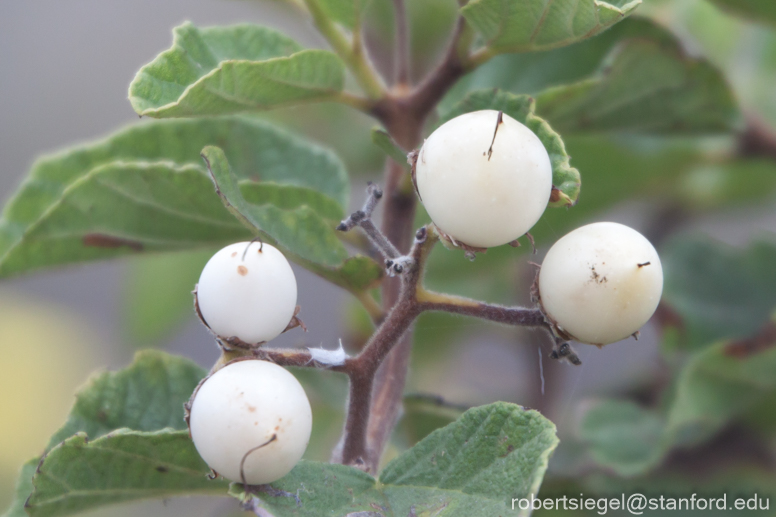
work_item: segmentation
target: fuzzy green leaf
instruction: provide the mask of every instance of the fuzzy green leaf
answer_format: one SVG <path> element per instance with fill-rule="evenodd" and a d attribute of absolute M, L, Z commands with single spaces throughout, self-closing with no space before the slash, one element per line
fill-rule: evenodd
<path fill-rule="evenodd" d="M 239 167 L 247 196 L 255 201 L 279 203 L 279 210 L 307 204 L 327 219 L 336 220 L 348 200 L 349 184 L 344 166 L 332 153 L 264 123 L 238 117 L 198 120 L 161 121 L 125 129 L 98 143 L 81 146 L 37 161 L 28 178 L 6 207 L 0 220 L 0 277 L 27 271 L 40 267 L 125 255 L 139 248 L 170 251 L 221 245 L 251 236 L 224 209 L 214 192 L 199 155 L 205 144 L 221 142 L 229 161 Z M 336 200 L 339 209 L 327 197 Z"/>
<path fill-rule="evenodd" d="M 254 205 L 247 201 L 224 153 L 220 148 L 209 146 L 203 149 L 202 154 L 215 185 L 218 193 L 227 209 L 248 227 L 259 233 L 265 239 L 279 246 L 282 251 L 298 263 L 337 284 L 347 288 L 353 289 L 350 275 L 344 265 L 357 261 L 366 274 L 372 276 L 372 283 L 380 278 L 381 270 L 375 262 L 365 257 L 355 257 L 349 260 L 346 250 L 335 234 L 334 225 L 322 218 L 306 204 L 292 210 L 284 210 L 274 205 Z"/>
<path fill-rule="evenodd" d="M 601 0 L 580 0 L 575 2 L 538 0 L 473 0 L 460 10 L 467 22 L 482 36 L 490 50 L 496 53 L 542 51 L 573 44 L 598 34 L 626 17 L 640 4 L 642 0 L 613 0 L 608 2 Z"/>
<path fill-rule="evenodd" d="M 743 338 L 756 333 L 776 308 L 776 271 L 773 266 L 776 262 L 776 245 L 768 242 L 755 243 L 744 251 L 704 238 L 691 238 L 683 237 L 669 242 L 660 253 L 664 267 L 665 281 L 663 300 L 680 315 L 682 323 L 682 342 L 687 349 L 699 348 L 724 338 Z"/>
<path fill-rule="evenodd" d="M 602 131 L 645 133 L 694 133 L 727 132 L 737 128 L 741 116 L 732 93 L 720 71 L 704 60 L 691 58 L 685 55 L 677 43 L 636 39 L 620 43 L 603 64 L 600 72 L 596 77 L 545 91 L 537 96 L 537 111 L 562 133 Z"/>
<path fill-rule="evenodd" d="M 206 372 L 190 360 L 156 351 L 138 352 L 131 366 L 119 371 L 102 373 L 95 376 L 76 394 L 76 401 L 65 424 L 54 434 L 46 448 L 48 450 L 77 433 L 84 439 L 96 439 L 119 428 L 130 428 L 140 431 L 157 431 L 165 428 L 186 429 L 182 404 L 188 401 L 193 391 Z M 31 480 L 41 459 L 34 459 L 24 465 L 21 471 L 13 505 L 3 517 L 25 517 L 23 506 L 32 491 Z"/>
<path fill-rule="evenodd" d="M 151 350 L 137 352 L 134 362 L 128 367 L 120 371 L 102 373 L 95 376 L 76 395 L 76 401 L 64 426 L 56 432 L 49 443 L 49 448 L 80 431 L 90 439 L 94 439 L 119 428 L 127 428 L 139 431 L 155 431 L 165 428 L 180 430 L 187 429 L 184 420 L 183 404 L 188 401 L 194 389 L 207 372 L 189 359 Z"/>
<path fill-rule="evenodd" d="M 293 41 L 275 31 L 259 26 L 243 25 L 199 29 L 187 23 L 174 29 L 173 46 L 139 71 L 129 87 L 129 99 L 137 114 L 155 117 L 185 117 L 224 114 L 267 109 L 306 102 L 328 100 L 337 96 L 344 87 L 344 64 L 334 53 L 321 50 L 303 50 Z"/>
<path fill-rule="evenodd" d="M 303 207 L 307 207 L 324 219 L 331 221 L 341 221 L 345 215 L 341 205 L 337 203 L 334 199 L 311 188 L 264 182 L 256 182 L 248 180 L 239 181 L 240 190 L 246 201 L 256 205 L 271 205 L 284 210 L 294 210 Z"/>
<path fill-rule="evenodd" d="M 709 0 L 721 9 L 733 15 L 739 16 L 757 22 L 764 22 L 776 25 L 776 4 L 771 0 Z"/>
<path fill-rule="evenodd" d="M 314 517 L 375 512 L 379 515 L 405 516 L 414 514 L 420 516 L 443 515 L 453 517 L 490 517 L 511 512 L 510 503 L 512 497 L 529 497 L 537 492 L 547 466 L 548 459 L 558 442 L 554 425 L 535 411 L 527 411 L 515 405 L 501 402 L 469 410 L 457 421 L 433 432 L 414 447 L 389 463 L 381 474 L 379 484 L 369 475 L 351 467 L 303 461 L 288 475 L 271 486 L 300 497 L 299 505 L 292 497 L 260 495 L 262 505 L 277 517 Z M 231 494 L 241 499 L 247 497 L 240 485 L 233 485 Z M 527 515 L 526 512 L 515 511 L 514 515 Z"/>
<path fill-rule="evenodd" d="M 113 162 L 93 169 L 64 189 L 61 195 L 36 222 L 27 228 L 18 244 L 5 253 L 0 264 L 0 274 L 8 274 L 44 267 L 81 261 L 109 258 L 130 252 L 182 250 L 205 246 L 222 245 L 244 239 L 250 235 L 221 205 L 217 197 L 213 195 L 211 183 L 200 165 L 178 166 L 169 162 Z"/>
<path fill-rule="evenodd" d="M 551 201 L 550 206 L 569 206 L 575 204 L 579 195 L 581 180 L 579 171 L 570 165 L 570 159 L 562 139 L 545 120 L 535 115 L 535 101 L 527 95 L 519 95 L 498 90 L 489 89 L 471 92 L 459 103 L 441 117 L 441 123 L 464 113 L 487 109 L 502 111 L 506 114 L 525 125 L 534 132 L 544 145 L 549 155 L 553 171 L 553 185 L 558 190 L 553 192 L 559 196 Z"/>
<path fill-rule="evenodd" d="M 596 37 L 568 46 L 544 52 L 499 55 L 462 78 L 445 98 L 441 104 L 449 105 L 461 99 L 467 91 L 489 88 L 496 88 L 517 93 L 535 94 L 548 88 L 572 83 L 589 78 L 598 72 L 603 61 L 617 45 L 626 40 L 637 38 L 669 42 L 675 41 L 676 37 L 667 30 L 650 19 L 635 15 L 627 18 Z"/>
<path fill-rule="evenodd" d="M 528 494 L 537 493 L 550 455 L 558 443 L 554 425 L 535 411 L 529 411 L 513 404 L 500 402 L 467 410 L 456 422 L 433 432 L 418 444 L 389 463 L 380 475 L 381 482 L 392 485 L 433 487 L 494 500 L 504 505 L 507 497 L 523 497 Z"/>
<path fill-rule="evenodd" d="M 217 495 L 225 494 L 229 484 L 224 479 L 210 480 L 207 476 L 209 469 L 197 452 L 186 431 L 163 430 L 149 433 L 122 429 L 92 441 L 83 433 L 79 433 L 51 449 L 43 459 L 33 479 L 34 490 L 25 507 L 31 517 L 45 517 L 71 514 L 106 505 L 152 498 L 161 498 L 199 493 Z"/>

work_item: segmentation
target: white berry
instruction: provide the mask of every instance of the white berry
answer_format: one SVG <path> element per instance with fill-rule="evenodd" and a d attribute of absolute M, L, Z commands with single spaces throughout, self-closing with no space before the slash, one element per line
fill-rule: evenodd
<path fill-rule="evenodd" d="M 305 391 L 293 375 L 283 368 L 272 363 L 256 360 L 245 360 L 229 364 L 217 371 L 203 383 L 196 394 L 190 410 L 190 432 L 197 451 L 210 468 L 232 481 L 243 482 L 253 485 L 270 483 L 286 475 L 299 462 L 307 447 L 312 429 L 312 412 Z"/>
<path fill-rule="evenodd" d="M 225 338 L 236 337 L 244 342 L 253 344 L 268 341 L 276 337 L 284 331 L 293 317 L 296 308 L 297 288 L 295 276 L 288 262 L 281 252 L 268 244 L 241 242 L 223 248 L 210 259 L 202 271 L 197 288 L 197 299 L 202 317 L 213 332 Z"/>
<path fill-rule="evenodd" d="M 543 261 L 539 277 L 539 294 L 544 311 L 563 331 L 575 340 L 588 344 L 602 345 L 618 341 L 633 334 L 648 321 L 656 309 L 662 293 L 663 275 L 659 256 L 649 241 L 637 231 L 618 223 L 600 222 L 581 227 L 567 234 L 554 244 Z"/>
<path fill-rule="evenodd" d="M 552 190 L 552 167 L 547 151 L 537 136 L 524 125 L 504 113 L 497 128 L 500 113 L 491 109 L 461 115 L 443 124 L 430 135 L 420 150 L 415 167 L 415 176 L 418 192 L 424 206 L 435 225 L 454 240 L 475 247 L 493 247 L 508 243 L 524 235 L 540 218 L 547 206 Z"/>

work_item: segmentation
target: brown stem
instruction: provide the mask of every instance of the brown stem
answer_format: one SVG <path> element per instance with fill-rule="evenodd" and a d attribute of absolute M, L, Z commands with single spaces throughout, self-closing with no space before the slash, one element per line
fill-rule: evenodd
<path fill-rule="evenodd" d="M 460 56 L 468 56 L 468 43 L 466 37 L 466 25 L 463 18 L 459 18 L 452 40 L 440 66 L 431 73 L 416 90 L 406 97 L 385 97 L 374 106 L 372 114 L 382 122 L 398 145 L 405 149 L 415 149 L 421 141 L 422 131 L 426 119 L 444 95 L 465 72 L 466 68 Z M 401 337 L 376 373 L 372 390 L 372 402 L 373 408 L 368 426 L 366 467 L 372 470 L 376 468 L 385 445 L 399 417 L 411 349 L 411 335 L 406 332 L 414 317 L 407 320 L 407 325 L 397 337 Z M 403 164 L 387 159 L 385 178 L 385 202 L 382 230 L 389 241 L 394 243 L 400 252 L 406 253 L 409 247 L 416 205 L 416 197 Z M 388 278 L 383 285 L 383 307 L 386 312 L 398 304 L 408 303 L 401 297 L 401 285 L 398 280 Z"/>
<path fill-rule="evenodd" d="M 426 311 L 438 311 L 447 312 L 475 317 L 504 324 L 531 327 L 547 327 L 544 316 L 540 310 L 518 307 L 508 307 L 488 304 L 450 296 L 438 295 L 426 292 L 419 299 L 428 299 L 419 303 L 421 310 Z"/>
<path fill-rule="evenodd" d="M 395 68 L 395 81 L 397 90 L 401 91 L 407 88 L 410 83 L 410 64 L 409 35 L 406 8 L 404 0 L 393 0 L 395 17 L 396 31 L 396 35 L 394 64 Z"/>
<path fill-rule="evenodd" d="M 364 458 L 369 468 L 376 470 L 381 454 L 400 413 L 402 396 L 407 374 L 411 347 L 411 335 L 407 332 L 414 317 L 407 320 L 397 337 L 398 343 L 392 343 L 397 346 L 385 359 L 384 364 L 376 371 L 372 395 L 373 411 L 367 431 L 367 457 Z M 406 253 L 410 245 L 416 204 L 416 199 L 413 190 L 402 189 L 402 180 L 406 174 L 405 169 L 389 158 L 386 171 L 386 202 L 383 214 L 383 232 L 389 240 L 395 243 L 400 252 Z M 384 312 L 400 307 L 408 302 L 406 297 L 402 297 L 401 280 L 396 278 L 387 278 L 383 285 L 382 299 Z M 401 127 L 406 133 L 393 133 L 394 139 L 405 148 L 414 148 L 420 137 L 420 124 Z M 405 294 L 412 295 L 414 290 L 410 289 Z"/>
<path fill-rule="evenodd" d="M 376 373 L 385 358 L 407 330 L 419 313 L 417 304 L 409 297 L 401 300 L 365 347 L 358 359 L 358 368 L 355 374 L 351 376 L 350 395 L 341 462 L 346 464 L 363 465 L 366 471 L 375 472 L 377 467 L 374 458 L 380 456 L 372 453 L 372 446 L 368 440 L 372 432 L 372 422 L 380 415 L 383 404 L 379 397 L 373 397 L 373 382 L 377 380 Z"/>
<path fill-rule="evenodd" d="M 402 340 L 414 320 L 420 313 L 415 295 L 420 278 L 425 255 L 436 239 L 429 239 L 425 228 L 419 231 L 413 247 L 408 257 L 410 261 L 399 277 L 399 292 L 387 318 L 369 341 L 359 356 L 359 374 L 369 377 L 371 390 L 367 392 L 361 392 L 351 376 L 351 394 L 341 459 L 342 463 L 359 465 L 368 471 L 376 471 L 384 445 L 393 428 L 399 411 L 406 373 L 409 354 L 403 348 L 408 341 Z M 368 415 L 369 419 L 362 419 L 363 415 Z"/>
<path fill-rule="evenodd" d="M 468 55 L 468 46 L 461 48 L 461 42 L 466 40 L 465 36 L 467 28 L 464 17 L 459 17 L 453 36 L 442 61 L 411 94 L 407 100 L 412 109 L 424 114 L 423 117 L 430 113 L 455 82 L 467 72 L 468 65 L 464 61 Z"/>

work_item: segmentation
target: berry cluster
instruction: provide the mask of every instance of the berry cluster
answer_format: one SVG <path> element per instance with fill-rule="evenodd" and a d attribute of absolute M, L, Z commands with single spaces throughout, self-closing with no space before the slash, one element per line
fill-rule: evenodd
<path fill-rule="evenodd" d="M 484 110 L 458 116 L 439 127 L 425 142 L 416 159 L 414 173 L 418 193 L 431 219 L 453 244 L 468 249 L 493 247 L 512 242 L 527 233 L 540 218 L 549 202 L 552 186 L 552 168 L 548 153 L 539 139 L 530 129 L 502 112 Z M 635 230 L 616 223 L 603 222 L 588 225 L 573 231 L 559 240 L 548 252 L 541 267 L 537 287 L 537 300 L 555 333 L 561 338 L 600 346 L 621 340 L 637 332 L 649 319 L 656 309 L 662 292 L 663 277 L 659 256 L 649 241 Z"/>
<path fill-rule="evenodd" d="M 419 196 L 440 235 L 468 252 L 511 243 L 526 234 L 541 217 L 549 202 L 553 188 L 551 160 L 541 141 L 530 129 L 502 112 L 487 110 L 461 115 L 438 127 L 414 156 L 413 177 Z M 544 258 L 535 287 L 535 299 L 547 324 L 559 342 L 573 340 L 600 346 L 632 336 L 653 314 L 661 297 L 663 279 L 660 259 L 650 242 L 635 230 L 616 223 L 599 222 L 576 229 L 557 241 Z M 271 362 L 241 358 L 214 371 L 196 390 L 189 408 L 190 433 L 198 452 L 213 470 L 230 479 L 251 485 L 269 483 L 287 474 L 303 455 L 310 437 L 312 421 L 310 405 L 302 386 L 287 370 Z M 266 243 L 236 243 L 217 252 L 204 267 L 197 289 L 197 303 L 201 319 L 223 342 L 252 349 L 278 336 L 295 321 L 297 288 L 293 271 L 281 252 Z M 386 261 L 390 273 L 402 274 L 396 266 L 408 257 Z M 571 359 L 568 344 L 560 355 Z M 360 214 L 359 222 L 367 216 L 373 205 Z M 356 223 L 349 220 L 340 225 L 346 229 Z M 386 241 L 383 245 L 394 255 L 395 249 Z"/>
<path fill-rule="evenodd" d="M 233 361 L 211 374 L 196 390 L 188 409 L 189 427 L 192 439 L 200 455 L 214 471 L 231 480 L 253 485 L 270 483 L 286 475 L 302 457 L 310 438 L 312 426 L 312 411 L 304 389 L 294 376 L 281 366 L 266 361 L 248 360 Z M 297 298 L 296 279 L 289 263 L 279 250 L 268 244 L 257 242 L 242 242 L 227 246 L 215 254 L 204 267 L 196 289 L 197 307 L 202 320 L 217 336 L 228 336 L 224 342 L 256 347 L 280 335 L 294 318 Z"/>

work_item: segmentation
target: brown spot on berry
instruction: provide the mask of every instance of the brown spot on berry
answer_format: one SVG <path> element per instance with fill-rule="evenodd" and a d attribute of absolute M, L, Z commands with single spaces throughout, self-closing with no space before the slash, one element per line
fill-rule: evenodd
<path fill-rule="evenodd" d="M 231 255 L 231 257 L 235 257 L 237 256 L 237 252 L 233 252 Z"/>
<path fill-rule="evenodd" d="M 241 276 L 245 276 L 248 274 L 248 270 L 245 266 L 241 265 L 237 267 L 237 271 Z"/>

